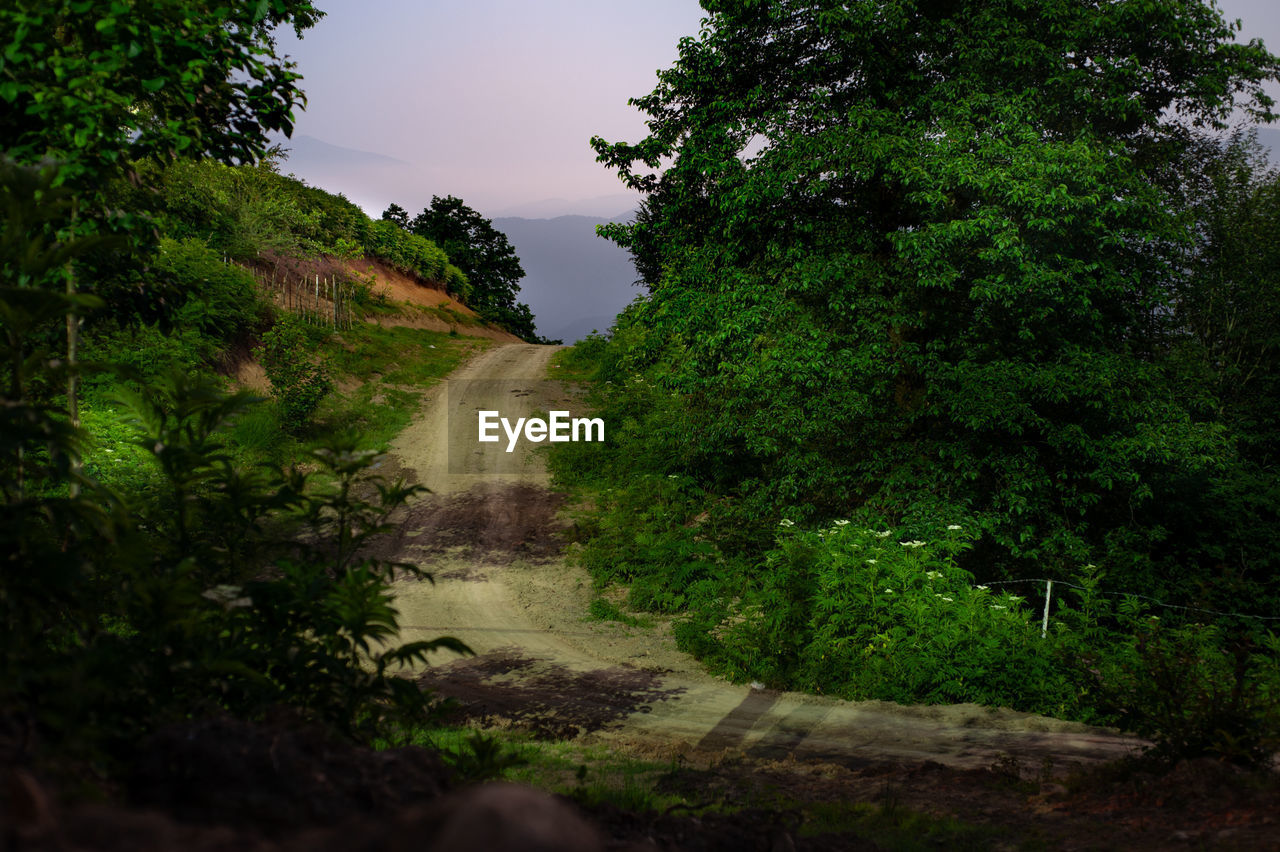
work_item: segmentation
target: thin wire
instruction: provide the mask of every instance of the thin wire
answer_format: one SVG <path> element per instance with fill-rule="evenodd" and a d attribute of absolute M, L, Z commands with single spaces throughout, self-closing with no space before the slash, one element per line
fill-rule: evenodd
<path fill-rule="evenodd" d="M 1280 616 L 1266 616 L 1222 611 L 1168 604 L 1149 596 L 1126 592 L 1098 592 L 1104 595 L 1114 597 L 1131 597 L 1150 601 L 1162 607 L 1216 615 L 1230 616 L 1267 621 L 1280 621 Z M 1040 584 L 1050 582 L 1047 578 L 1033 578 L 1002 581 L 992 581 L 981 585 L 990 586 L 1024 583 L 1031 583 Z M 1087 588 L 1061 580 L 1053 580 L 1054 586 L 1063 586 L 1088 592 Z"/>

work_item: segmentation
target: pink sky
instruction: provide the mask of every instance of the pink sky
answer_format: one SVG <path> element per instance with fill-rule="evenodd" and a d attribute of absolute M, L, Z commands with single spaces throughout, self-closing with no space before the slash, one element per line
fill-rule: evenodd
<path fill-rule="evenodd" d="M 297 60 L 309 102 L 294 131 L 332 144 L 391 156 L 411 164 L 411 168 L 382 166 L 368 172 L 365 186 L 333 185 L 307 174 L 299 175 L 378 211 L 393 199 L 412 211 L 425 207 L 433 193 L 458 195 L 483 212 L 548 198 L 582 199 L 626 192 L 615 176 L 596 163 L 588 142 L 592 135 L 633 140 L 644 135 L 643 117 L 626 100 L 652 91 L 656 71 L 675 62 L 679 38 L 696 34 L 703 13 L 695 0 L 539 0 L 318 0 L 328 15 L 298 43 L 290 32 L 281 36 L 281 49 Z"/>

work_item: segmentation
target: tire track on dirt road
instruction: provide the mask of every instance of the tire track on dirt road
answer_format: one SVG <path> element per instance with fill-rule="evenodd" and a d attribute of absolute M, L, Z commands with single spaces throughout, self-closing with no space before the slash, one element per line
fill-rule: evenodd
<path fill-rule="evenodd" d="M 451 634 L 468 643 L 479 656 L 458 659 L 444 653 L 423 679 L 477 709 L 476 715 L 506 719 L 557 735 L 581 734 L 651 756 L 738 754 L 765 759 L 819 760 L 856 767 L 882 761 L 935 762 L 958 768 L 983 768 L 1012 757 L 1024 766 L 1052 765 L 1057 772 L 1130 754 L 1141 742 L 1131 737 L 1054 719 L 973 705 L 904 707 L 880 701 L 855 702 L 734 685 L 713 677 L 675 647 L 666 622 L 644 629 L 583 620 L 594 593 L 585 571 L 564 563 L 555 534 L 562 497 L 551 492 L 542 456 L 525 441 L 509 454 L 503 442 L 480 445 L 475 436 L 479 409 L 497 410 L 510 420 L 571 406 L 571 393 L 545 377 L 554 347 L 511 343 L 481 353 L 432 390 L 417 420 L 395 441 L 391 452 L 432 491 L 399 516 L 394 555 L 418 563 L 437 576 L 437 584 L 401 580 L 395 588 L 405 641 Z"/>

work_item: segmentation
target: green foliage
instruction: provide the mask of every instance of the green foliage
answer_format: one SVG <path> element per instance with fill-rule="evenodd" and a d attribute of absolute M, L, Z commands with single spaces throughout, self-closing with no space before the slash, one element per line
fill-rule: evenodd
<path fill-rule="evenodd" d="M 32 734 L 28 742 L 92 755 L 127 754 L 140 735 L 168 721 L 222 711 L 257 719 L 283 704 L 357 737 L 425 720 L 430 701 L 414 683 L 395 674 L 441 647 L 466 652 L 455 639 L 399 644 L 390 584 L 401 573 L 429 579 L 419 568 L 366 557 L 367 543 L 416 489 L 368 477 L 375 456 L 348 438 L 334 438 L 309 454 L 308 470 L 244 466 L 227 435 L 237 419 L 261 432 L 251 398 L 225 395 L 203 361 L 257 324 L 260 310 L 249 276 L 220 262 L 220 253 L 259 250 L 277 229 L 290 239 L 363 240 L 349 203 L 280 178 L 269 169 L 229 169 L 212 163 L 173 170 L 155 205 L 141 201 L 162 177 L 155 162 L 210 153 L 221 162 L 257 160 L 266 150 L 266 132 L 289 128 L 298 78 L 275 53 L 272 30 L 287 23 L 301 31 L 320 16 L 308 3 L 286 1 L 228 8 L 143 2 L 11 4 L 0 10 L 1 130 L 8 152 L 0 167 L 0 500 L 0 716 Z M 91 333 L 91 353 L 107 364 L 96 380 L 84 416 L 99 438 L 95 445 L 62 409 L 67 379 L 83 370 L 63 354 L 64 334 L 105 301 L 109 309 Z M 313 393 L 320 378 L 289 359 L 306 353 L 286 328 L 266 344 L 282 367 L 286 392 Z M 149 249 L 138 212 L 154 212 L 174 236 L 161 240 L 149 270 L 138 265 Z M 129 215 L 108 214 L 107 201 L 123 201 Z M 104 401 L 114 383 L 126 405 Z M 136 193 L 123 187 L 126 174 L 143 184 Z M 130 243 L 106 237 L 111 231 L 133 234 Z M 81 281 L 100 295 L 77 294 Z M 137 469 L 106 475 L 110 465 Z"/>
<path fill-rule="evenodd" d="M 682 492 L 676 480 L 646 476 L 641 488 L 599 495 L 608 510 L 601 520 L 587 530 L 590 538 L 581 554 L 584 563 L 601 584 L 618 582 L 630 584 L 628 603 L 633 609 L 663 612 L 678 612 L 691 606 L 705 595 L 718 592 L 725 572 L 717 548 L 702 538 L 693 524 L 696 503 Z"/>
<path fill-rule="evenodd" d="M 1273 632 L 1257 640 L 1244 633 L 1228 638 L 1213 624 L 1165 625 L 1158 617 L 1133 617 L 1134 638 L 1117 652 L 1085 654 L 1081 665 L 1099 702 L 1120 725 L 1151 739 L 1155 745 L 1148 757 L 1170 763 L 1185 759 L 1210 756 L 1253 767 L 1267 767 L 1280 745 L 1280 643 Z"/>
<path fill-rule="evenodd" d="M 552 377 L 563 381 L 586 382 L 594 379 L 600 362 L 610 342 L 606 336 L 594 332 L 572 346 L 562 349 L 553 355 L 552 362 L 553 368 Z"/>
<path fill-rule="evenodd" d="M 492 223 L 457 198 L 433 196 L 430 206 L 410 221 L 404 209 L 393 203 L 383 215 L 383 220 L 433 241 L 445 251 L 455 266 L 452 275 L 464 278 L 470 284 L 465 302 L 488 321 L 504 327 L 524 340 L 538 341 L 531 311 L 527 305 L 516 301 L 520 280 L 525 274 L 513 249 L 505 235 L 493 228 Z"/>
<path fill-rule="evenodd" d="M 382 258 L 403 271 L 419 274 L 426 280 L 440 280 L 448 257 L 431 242 L 404 231 L 384 220 L 380 220 L 373 223 L 370 229 L 369 241 L 366 246 L 370 253 Z"/>
<path fill-rule="evenodd" d="M 624 612 L 613 602 L 601 597 L 592 599 L 588 607 L 588 618 L 593 620 L 617 622 L 632 627 L 643 628 L 652 626 L 652 622 L 646 618 L 634 616 Z"/>
<path fill-rule="evenodd" d="M 504 778 L 513 769 L 527 765 L 528 761 L 519 749 L 510 747 L 495 735 L 475 730 L 458 742 L 455 747 L 438 747 L 440 754 L 464 783 L 479 783 Z"/>
<path fill-rule="evenodd" d="M 905 703 L 978 703 L 1079 718 L 1083 714 L 1070 679 L 1057 664 L 1054 643 L 1039 642 L 1039 627 L 1018 604 L 1022 598 L 974 584 L 971 576 L 957 565 L 955 557 L 969 547 L 961 530 L 943 530 L 936 540 L 904 539 L 901 532 L 869 529 L 844 519 L 825 529 L 809 531 L 784 521 L 777 546 L 735 597 L 693 613 L 678 634 L 736 679 L 752 679 L 855 699 L 875 698 Z"/>
<path fill-rule="evenodd" d="M 272 328 L 263 334 L 261 345 L 253 352 L 263 366 L 280 410 L 281 423 L 288 429 L 295 432 L 304 428 L 320 403 L 333 387 L 326 366 L 315 362 L 304 326 L 295 317 L 287 315 L 281 317 Z"/>
<path fill-rule="evenodd" d="M 227 6 L 203 2 L 178 5 L 150 0 L 95 4 L 63 0 L 37 3 L 20 0 L 0 9 L 0 42 L 4 47 L 4 71 L 0 94 L 7 107 L 0 113 L 0 132 L 10 156 L 26 163 L 56 157 L 61 179 L 90 194 L 101 191 L 101 183 L 128 170 L 130 162 L 150 155 L 165 159 L 206 155 L 223 162 L 257 160 L 266 150 L 268 132 L 292 130 L 292 110 L 301 98 L 292 64 L 276 53 L 273 29 L 289 24 L 300 34 L 323 15 L 305 0 Z"/>
<path fill-rule="evenodd" d="M 259 324 L 264 313 L 253 276 L 246 270 L 226 263 L 218 254 L 199 239 L 190 238 L 180 241 L 161 239 L 153 271 L 158 287 L 174 295 L 175 307 L 170 315 L 173 325 L 181 329 L 193 329 L 205 337 L 225 345 Z"/>
<path fill-rule="evenodd" d="M 1062 578 L 1089 560 L 1105 565 L 1116 583 L 1189 600 L 1232 574 L 1274 601 L 1276 539 L 1267 533 L 1251 544 L 1244 532 L 1275 528 L 1274 467 L 1258 468 L 1242 458 L 1244 412 L 1228 416 L 1208 375 L 1226 350 L 1188 339 L 1195 317 L 1231 304 L 1214 329 L 1253 304 L 1265 318 L 1267 278 L 1197 272 L 1226 249 L 1227 224 L 1203 231 L 1217 249 L 1194 255 L 1196 210 L 1187 187 L 1204 170 L 1190 166 L 1188 122 L 1221 127 L 1240 93 L 1258 116 L 1270 117 L 1271 101 L 1260 88 L 1280 67 L 1258 44 L 1239 45 L 1216 9 L 1171 0 L 1115 9 L 1068 3 L 857 4 L 776 1 L 716 3 L 699 37 L 682 40 L 679 60 L 637 104 L 649 117 L 648 136 L 633 144 L 592 141 L 601 160 L 646 197 L 635 223 L 602 229 L 631 250 L 649 293 L 620 316 L 600 370 L 602 406 L 616 437 L 598 466 L 614 488 L 643 490 L 642 474 L 679 474 L 701 489 L 721 550 L 753 559 L 770 546 L 761 533 L 787 512 L 804 523 L 862 513 L 902 527 L 934 517 L 962 518 L 976 545 L 960 562 L 985 578 L 1043 573 Z M 1226 349 L 1258 367 L 1255 390 L 1264 388 L 1266 319 L 1258 319 Z M 1265 240 L 1263 214 L 1239 231 Z"/>
<path fill-rule="evenodd" d="M 239 259 L 253 258 L 264 252 L 293 253 L 322 248 L 330 235 L 322 229 L 320 212 L 311 206 L 316 197 L 297 181 L 279 175 L 270 161 L 254 166 L 227 166 L 211 160 L 175 163 L 164 170 L 161 212 L 173 234 L 206 239 L 220 254 Z"/>
<path fill-rule="evenodd" d="M 361 557 L 368 538 L 386 530 L 386 517 L 417 489 L 365 476 L 376 455 L 339 439 L 313 452 L 311 462 L 328 487 L 316 487 L 305 474 L 242 470 L 231 460 L 224 436 L 229 421 L 252 403 L 244 396 L 225 397 L 206 380 L 179 373 L 159 381 L 154 391 L 130 399 L 138 427 L 136 442 L 160 472 L 161 493 L 136 495 L 128 506 L 84 479 L 79 495 L 40 501 L 41 512 L 24 512 L 21 495 L 6 494 L 6 519 L 26 516 L 24 525 L 2 530 L 17 569 L 4 573 L 0 599 L 24 614 L 6 620 L 5 712 L 39 712 L 32 719 L 47 736 L 109 746 L 126 742 L 166 720 L 222 710 L 253 719 L 282 703 L 355 736 L 385 729 L 390 721 L 418 724 L 425 719 L 429 701 L 412 682 L 393 675 L 402 665 L 421 664 L 436 648 L 466 649 L 453 639 L 395 645 L 397 623 L 389 586 L 396 572 L 426 577 L 417 567 Z M 280 525 L 296 518 L 310 529 L 308 536 L 280 535 Z M 24 571 L 33 558 L 53 571 Z M 95 522 L 68 525 L 75 516 Z M 49 513 L 60 505 L 70 514 Z"/>

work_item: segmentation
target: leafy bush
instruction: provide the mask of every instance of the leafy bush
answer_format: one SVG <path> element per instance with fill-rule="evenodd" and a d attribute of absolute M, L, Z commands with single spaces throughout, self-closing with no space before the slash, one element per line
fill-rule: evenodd
<path fill-rule="evenodd" d="M 954 524 L 934 540 L 907 539 L 889 530 L 873 530 L 845 519 L 826 529 L 807 530 L 783 520 L 777 545 L 736 598 L 714 613 L 692 613 L 690 628 L 711 636 L 706 651 L 716 663 L 738 679 L 752 679 L 855 699 L 875 698 L 903 703 L 972 702 L 1068 716 L 1080 715 L 1070 679 L 1056 664 L 1054 643 L 1040 640 L 1039 627 L 1019 605 L 1020 597 L 973 584 L 972 576 L 958 566 L 955 557 L 968 548 L 968 537 Z"/>
<path fill-rule="evenodd" d="M 171 315 L 174 326 L 181 329 L 192 328 L 211 340 L 224 345 L 257 326 L 265 311 L 253 276 L 249 271 L 228 263 L 202 240 L 197 238 L 174 240 L 166 238 L 161 240 L 152 275 L 163 290 L 174 295 L 175 308 Z"/>
<path fill-rule="evenodd" d="M 1257 641 L 1240 633 L 1229 640 L 1216 625 L 1195 623 L 1172 627 L 1153 616 L 1134 616 L 1132 635 L 1106 649 L 1095 649 L 1079 658 L 1098 702 L 1119 725 L 1151 739 L 1155 745 L 1149 756 L 1169 763 L 1208 755 L 1244 765 L 1266 767 L 1280 746 L 1280 640 L 1272 632 Z"/>
<path fill-rule="evenodd" d="M 394 223 L 387 220 L 378 220 L 371 223 L 364 247 L 367 253 L 382 259 L 404 272 L 417 275 L 425 280 L 444 282 L 454 294 L 465 295 L 467 281 L 461 271 L 451 265 L 446 253 L 429 240 L 406 231 Z"/>
<path fill-rule="evenodd" d="M 1248 163 L 1227 161 L 1205 190 L 1206 168 L 1184 154 L 1190 134 L 1172 111 L 1216 117 L 1232 98 L 1206 81 L 1234 79 L 1243 97 L 1280 62 L 1258 46 L 1252 58 L 1220 52 L 1232 36 L 1218 15 L 1159 0 L 1163 23 L 1183 36 L 1157 46 L 1145 25 L 1115 20 L 1096 8 L 1039 4 L 1026 20 L 990 3 L 953 4 L 917 18 L 836 13 L 836 3 L 719 3 L 698 38 L 682 41 L 676 66 L 639 102 L 653 120 L 649 137 L 634 143 L 592 140 L 598 156 L 645 196 L 634 223 L 603 226 L 601 232 L 630 251 L 648 292 L 615 326 L 610 410 L 633 414 L 644 428 L 617 432 L 611 479 L 621 489 L 660 460 L 706 487 L 708 513 L 732 505 L 742 542 L 716 542 L 751 559 L 770 546 L 756 535 L 787 510 L 806 523 L 863 510 L 898 524 L 941 512 L 970 518 L 980 536 L 964 565 L 990 578 L 1024 576 L 1033 565 L 1062 578 L 1066 566 L 1102 561 L 1125 586 L 1188 599 L 1224 564 L 1237 565 L 1255 589 L 1276 600 L 1276 498 L 1243 500 L 1252 481 L 1275 481 L 1272 423 L 1274 265 L 1262 249 L 1274 229 L 1275 191 L 1250 179 Z M 1152 64 L 1130 77 L 1112 68 L 1086 80 L 1069 58 L 1078 35 L 1109 26 L 1104 54 L 1147 56 Z M 863 65 L 882 43 L 904 44 L 901 74 Z M 1138 86 L 1153 100 L 1122 111 L 1107 93 Z M 996 43 L 1008 54 L 1037 55 L 1029 66 L 989 61 Z M 659 386 L 670 399 L 646 411 L 651 392 L 635 379 Z"/>
<path fill-rule="evenodd" d="M 281 413 L 281 424 L 291 431 L 299 431 L 305 427 L 312 414 L 333 386 L 325 366 L 315 363 L 303 324 L 293 315 L 284 315 L 263 335 L 261 345 L 254 350 L 254 354 L 262 363 Z"/>
<path fill-rule="evenodd" d="M 319 248 L 321 235 L 319 215 L 300 204 L 291 180 L 278 175 L 269 163 L 256 166 L 228 166 L 207 160 L 175 163 L 164 171 L 162 200 L 164 216 L 172 233 L 179 237 L 197 237 L 205 239 L 219 252 L 234 258 L 253 258 L 265 251 L 292 253 Z"/>

